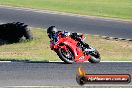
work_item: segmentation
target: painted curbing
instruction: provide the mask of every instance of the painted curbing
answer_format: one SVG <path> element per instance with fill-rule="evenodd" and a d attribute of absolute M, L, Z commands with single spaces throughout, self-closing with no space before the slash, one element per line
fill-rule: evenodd
<path fill-rule="evenodd" d="M 111 40 L 119 40 L 128 41 L 132 41 L 132 39 L 128 39 L 115 37 L 104 36 L 98 35 L 94 35 L 92 36 L 99 37 L 100 37 L 104 39 Z"/>

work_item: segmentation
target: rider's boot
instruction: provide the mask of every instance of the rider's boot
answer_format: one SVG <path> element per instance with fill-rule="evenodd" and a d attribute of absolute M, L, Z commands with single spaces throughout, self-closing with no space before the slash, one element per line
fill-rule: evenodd
<path fill-rule="evenodd" d="M 89 47 L 90 48 L 85 48 L 84 51 L 85 54 L 89 54 L 95 51 L 93 50 L 95 49 L 93 49 Z"/>
<path fill-rule="evenodd" d="M 87 48 L 89 48 L 89 45 L 86 43 L 84 43 L 83 46 Z"/>

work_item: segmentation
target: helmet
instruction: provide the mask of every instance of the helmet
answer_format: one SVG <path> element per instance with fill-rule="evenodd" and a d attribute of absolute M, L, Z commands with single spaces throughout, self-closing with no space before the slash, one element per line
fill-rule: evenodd
<path fill-rule="evenodd" d="M 55 33 L 57 33 L 58 32 L 56 28 L 54 27 L 56 26 L 51 26 L 47 29 L 47 33 L 50 39 Z"/>
<path fill-rule="evenodd" d="M 47 30 L 48 35 L 49 34 L 56 33 L 57 32 L 57 28 L 56 30 L 55 26 L 50 26 Z"/>

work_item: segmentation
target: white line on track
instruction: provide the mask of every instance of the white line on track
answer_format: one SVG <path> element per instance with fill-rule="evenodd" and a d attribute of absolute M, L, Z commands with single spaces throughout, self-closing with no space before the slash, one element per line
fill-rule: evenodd
<path fill-rule="evenodd" d="M 60 86 L 4 86 L 8 88 L 8 87 L 11 88 L 61 88 L 59 87 L 63 88 L 63 85 L 62 87 Z"/>
<path fill-rule="evenodd" d="M 103 62 L 132 62 L 132 61 L 100 61 Z"/>
<path fill-rule="evenodd" d="M 10 63 L 12 61 L 0 61 L 0 63 Z"/>
<path fill-rule="evenodd" d="M 95 87 L 118 87 L 119 85 L 120 88 L 123 87 L 128 87 L 132 86 L 132 85 L 126 84 L 127 85 L 123 84 L 125 85 L 119 84 L 114 84 L 116 85 L 112 84 L 108 85 L 110 84 L 91 84 L 89 85 L 87 84 L 83 86 L 78 86 L 80 85 L 76 86 L 5 86 L 8 88 L 8 87 L 13 88 L 19 88 L 17 87 L 22 88 L 77 88 L 75 87 L 79 88 L 77 87 L 81 88 L 80 87 L 86 88 L 84 87 L 92 87 L 90 86 Z"/>
<path fill-rule="evenodd" d="M 131 62 L 132 64 L 132 61 L 100 61 L 103 62 L 109 62 L 107 63 L 111 62 L 114 63 L 119 62 L 117 63 L 127 62 Z M 10 63 L 15 61 L 0 61 L 0 63 Z M 47 61 L 52 63 L 57 62 L 64 62 L 62 61 Z M 83 62 L 85 63 L 89 62 L 88 60 L 87 62 Z M 18 61 L 19 62 L 23 62 L 23 61 Z M 25 62 L 26 62 L 25 60 L 24 63 Z M 32 62 L 32 61 L 31 60 L 31 62 Z M 42 62 L 43 62 L 43 61 L 42 60 Z M 17 62 L 17 61 L 16 61 L 16 62 Z"/>
<path fill-rule="evenodd" d="M 100 61 L 103 62 L 132 62 L 132 61 Z M 64 62 L 62 61 L 48 61 L 51 62 Z M 88 61 L 87 60 L 87 62 L 88 62 Z"/>

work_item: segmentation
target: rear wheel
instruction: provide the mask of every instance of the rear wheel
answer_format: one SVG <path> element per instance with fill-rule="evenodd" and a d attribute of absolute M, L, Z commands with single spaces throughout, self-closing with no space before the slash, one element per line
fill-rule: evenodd
<path fill-rule="evenodd" d="M 99 52 L 96 50 L 90 53 L 91 57 L 89 60 L 89 62 L 94 63 L 99 63 L 101 59 Z"/>
<path fill-rule="evenodd" d="M 59 48 L 57 53 L 60 59 L 66 63 L 70 64 L 74 62 L 74 55 L 71 49 L 72 48 L 70 48 L 67 46 L 66 45 L 67 50 L 62 49 L 64 48 Z"/>

